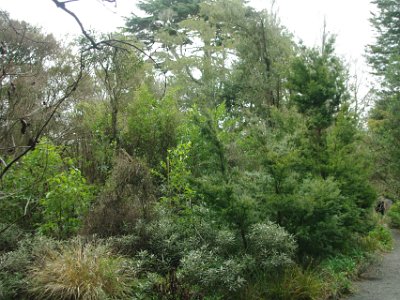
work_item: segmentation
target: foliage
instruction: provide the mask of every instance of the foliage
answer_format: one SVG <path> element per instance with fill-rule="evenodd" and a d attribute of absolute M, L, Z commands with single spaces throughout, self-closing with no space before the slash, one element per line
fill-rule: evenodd
<path fill-rule="evenodd" d="M 112 244 L 122 253 L 134 253 L 139 279 L 142 285 L 136 287 L 137 293 L 165 297 L 170 293 L 172 298 L 184 295 L 190 295 L 195 298 L 201 295 L 220 297 L 232 297 L 253 280 L 253 274 L 261 272 L 282 272 L 285 267 L 292 264 L 292 259 L 296 246 L 294 241 L 283 228 L 271 223 L 262 223 L 254 225 L 249 234 L 249 249 L 244 248 L 239 236 L 231 229 L 216 222 L 214 213 L 197 206 L 193 206 L 191 214 L 182 216 L 178 218 L 171 216 L 171 210 L 160 209 L 158 218 L 148 224 L 137 225 L 133 235 L 112 240 Z M 258 235 L 263 237 L 262 242 L 258 241 Z"/>
<path fill-rule="evenodd" d="M 23 158 L 17 168 L 13 169 L 3 182 L 7 200 L 2 202 L 1 209 L 2 218 L 9 223 L 15 222 L 25 229 L 37 229 L 44 233 L 62 238 L 68 237 L 79 229 L 82 218 L 86 212 L 92 197 L 93 190 L 81 175 L 80 171 L 73 166 L 73 159 L 61 158 L 61 148 L 55 146 L 44 139 L 37 147 Z"/>
<path fill-rule="evenodd" d="M 380 12 L 372 20 L 380 32 L 379 43 L 371 47 L 370 60 L 387 82 L 375 96 L 379 100 L 371 111 L 368 129 L 351 106 L 346 85 L 346 68 L 335 52 L 333 38 L 324 33 L 321 48 L 309 48 L 297 44 L 274 12 L 256 11 L 241 0 L 200 1 L 196 0 L 144 0 L 138 6 L 146 15 L 141 17 L 132 15 L 127 21 L 127 29 L 110 34 L 96 48 L 85 38 L 76 42 L 83 56 L 65 52 L 52 37 L 46 37 L 31 26 L 0 15 L 1 56 L 0 97 L 1 140 L 0 171 L 27 146 L 35 148 L 10 168 L 0 182 L 0 236 L 1 258 L 0 274 L 1 298 L 96 299 L 117 298 L 158 299 L 321 299 L 338 296 L 351 289 L 351 281 L 374 250 L 387 250 L 392 246 L 390 231 L 380 225 L 372 207 L 377 197 L 371 182 L 384 194 L 393 197 L 399 194 L 399 100 L 396 72 L 390 64 L 397 61 L 397 45 L 391 22 L 397 17 L 396 1 L 374 0 Z M 82 78 L 64 105 L 56 107 L 58 97 L 68 91 L 74 74 L 82 70 Z M 39 130 L 54 106 L 58 111 L 44 131 Z M 389 214 L 395 226 L 399 218 L 397 202 Z M 37 74 L 37 84 L 18 71 Z M 40 143 L 29 141 L 36 132 L 42 137 Z M 81 57 L 85 67 L 76 69 L 75 64 Z M 20 26 L 26 29 L 26 38 L 18 33 Z M 41 234 L 54 237 L 64 241 L 45 238 Z"/>
<path fill-rule="evenodd" d="M 172 207 L 174 207 L 178 210 L 183 209 L 190 209 L 196 197 L 196 193 L 193 189 L 190 182 L 191 172 L 188 166 L 188 158 L 191 148 L 191 142 L 179 144 L 176 148 L 168 150 L 168 154 L 166 162 L 161 162 L 161 173 L 156 174 L 160 176 L 163 182 L 162 191 L 164 195 L 161 199 L 161 201 L 166 202 Z"/>
<path fill-rule="evenodd" d="M 40 204 L 43 208 L 43 220 L 39 227 L 39 231 L 45 234 L 51 235 L 60 238 L 64 238 L 69 237 L 77 232 L 80 228 L 84 217 L 87 213 L 91 201 L 93 196 L 93 191 L 81 174 L 79 170 L 72 167 L 67 171 L 60 173 L 47 181 L 49 191 L 46 193 L 45 197 L 40 200 Z"/>
<path fill-rule="evenodd" d="M 382 83 L 383 87 L 393 90 L 399 91 L 400 75 L 397 67 L 400 60 L 400 47 L 399 40 L 400 34 L 396 24 L 400 17 L 400 2 L 397 0 L 392 1 L 386 0 L 375 0 L 371 2 L 376 5 L 377 11 L 371 18 L 371 22 L 377 34 L 376 41 L 368 48 L 368 59 L 376 74 L 384 77 L 385 80 Z"/>
<path fill-rule="evenodd" d="M 64 56 L 63 60 L 59 59 L 65 54 L 65 50 L 59 44 L 52 35 L 45 34 L 42 30 L 27 23 L 14 20 L 5 11 L 0 11 L 0 39 L 2 40 L 0 65 L 2 72 L 0 79 L 0 124 L 0 142 L 2 146 L 0 153 L 3 160 L 1 171 L 3 171 L 4 163 L 9 163 L 35 141 L 35 137 L 52 110 L 48 110 L 58 99 L 58 94 L 53 93 L 54 89 L 60 90 L 66 87 L 65 83 L 69 80 L 72 72 L 66 67 L 70 62 L 70 57 Z M 66 80 L 56 80 L 60 75 Z"/>
<path fill-rule="evenodd" d="M 139 160 L 132 157 L 124 151 L 122 149 L 115 160 L 112 172 L 102 191 L 98 195 L 97 199 L 93 204 L 86 218 L 84 232 L 90 234 L 97 234 L 101 236 L 106 236 L 122 234 L 131 226 L 141 219 L 145 219 L 150 217 L 151 205 L 154 199 L 154 192 L 149 170 L 146 164 Z"/>
<path fill-rule="evenodd" d="M 54 298 L 61 299 L 98 299 L 113 298 L 120 299 L 128 296 L 133 278 L 128 274 L 126 261 L 122 257 L 112 256 L 106 244 L 85 242 L 76 239 L 63 245 L 58 249 L 53 249 L 48 252 L 46 257 L 43 257 L 41 261 L 35 263 L 29 270 L 30 292 L 42 299 L 50 299 Z"/>
<path fill-rule="evenodd" d="M 16 249 L 19 241 L 23 239 L 25 237 L 26 233 L 22 230 L 17 225 L 13 224 L 7 225 L 9 224 L 0 223 L 0 232 L 1 230 L 0 239 L 0 253 L 5 252 L 12 251 Z"/>
<path fill-rule="evenodd" d="M 387 214 L 390 218 L 390 226 L 394 227 L 395 228 L 400 228 L 400 206 L 399 202 L 395 202 L 390 208 L 390 209 Z"/>
<path fill-rule="evenodd" d="M 325 35 L 321 50 L 303 48 L 300 56 L 295 59 L 293 63 L 291 75 L 289 82 L 289 87 L 292 93 L 291 100 L 298 108 L 300 112 L 310 117 L 309 123 L 310 127 L 319 130 L 327 128 L 332 122 L 334 115 L 337 111 L 340 104 L 346 98 L 345 77 L 345 73 L 342 62 L 334 53 L 334 37 L 328 39 Z"/>
<path fill-rule="evenodd" d="M 248 251 L 253 255 L 256 263 L 255 267 L 267 270 L 281 270 L 292 263 L 291 257 L 294 255 L 296 248 L 294 237 L 287 233 L 285 229 L 280 227 L 279 225 L 269 222 L 267 223 L 259 223 L 252 226 L 249 235 L 249 247 Z"/>
<path fill-rule="evenodd" d="M 304 270 L 298 267 L 294 267 L 287 270 L 284 275 L 280 281 L 273 283 L 268 293 L 270 297 L 274 299 L 297 300 L 297 299 L 302 300 L 324 299 L 326 295 L 325 294 L 325 283 L 323 280 L 315 270 L 308 269 Z"/>
<path fill-rule="evenodd" d="M 0 295 L 2 299 L 12 299 L 29 298 L 28 285 L 29 287 L 29 281 L 27 277 L 28 271 L 30 267 L 33 263 L 42 259 L 51 251 L 53 251 L 58 247 L 59 243 L 49 238 L 38 235 L 34 237 L 28 237 L 20 241 L 17 248 L 13 251 L 0 254 L 0 286 L 2 287 L 0 290 Z"/>
<path fill-rule="evenodd" d="M 156 97 L 147 86 L 143 85 L 137 92 L 134 100 L 130 102 L 126 109 L 127 117 L 126 119 L 127 127 L 123 134 L 123 140 L 122 145 L 127 149 L 132 149 L 132 151 L 128 150 L 129 153 L 145 160 L 153 167 L 158 167 L 159 162 L 165 160 L 169 149 L 173 148 L 177 142 L 177 129 L 181 121 L 181 117 L 173 91 L 171 91 L 161 100 Z"/>
<path fill-rule="evenodd" d="M 296 194 L 285 201 L 278 207 L 281 222 L 289 232 L 295 235 L 299 245 L 299 251 L 301 255 L 326 256 L 337 252 L 344 249 L 350 241 L 351 233 L 347 226 L 347 219 L 352 216 L 351 203 L 341 193 L 337 183 L 332 177 L 325 180 L 316 178 L 317 179 L 305 179 Z M 356 215 L 353 220 L 357 220 Z"/>
<path fill-rule="evenodd" d="M 186 284 L 190 285 L 191 289 L 198 290 L 209 295 L 218 295 L 216 294 L 228 295 L 233 293 L 243 287 L 246 281 L 243 277 L 245 275 L 244 271 L 246 267 L 246 260 L 230 259 L 224 260 L 212 251 L 203 248 L 198 250 L 193 250 L 187 253 L 181 260 L 181 264 L 177 276 L 181 280 Z"/>
<path fill-rule="evenodd" d="M 384 251 L 389 251 L 393 249 L 393 239 L 392 235 L 390 231 L 386 226 L 382 225 L 378 225 L 372 230 L 369 233 L 366 237 L 366 240 L 374 244 L 374 247 L 367 249 L 372 252 L 377 250 Z"/>
<path fill-rule="evenodd" d="M 400 194 L 400 189 L 397 178 L 400 173 L 398 161 L 399 155 L 399 122 L 400 76 L 398 66 L 400 62 L 400 53 L 399 32 L 397 26 L 400 14 L 399 1 L 376 0 L 372 1 L 376 6 L 377 12 L 371 17 L 371 23 L 376 32 L 376 39 L 374 43 L 369 46 L 367 54 L 369 62 L 375 74 L 379 76 L 379 85 L 375 91 L 375 107 L 370 111 L 369 118 L 369 126 L 371 134 L 371 145 L 375 152 L 374 158 L 376 167 L 374 174 L 374 182 L 382 194 L 388 194 L 397 198 Z"/>

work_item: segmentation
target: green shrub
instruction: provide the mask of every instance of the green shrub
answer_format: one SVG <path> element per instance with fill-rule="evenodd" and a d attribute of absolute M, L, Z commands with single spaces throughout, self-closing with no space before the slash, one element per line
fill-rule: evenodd
<path fill-rule="evenodd" d="M 324 179 L 318 178 L 304 180 L 295 195 L 285 196 L 276 208 L 280 217 L 280 225 L 294 235 L 299 246 L 299 257 L 303 258 L 307 256 L 320 257 L 334 255 L 349 246 L 353 232 L 353 227 L 358 219 L 357 211 L 352 211 L 354 205 L 346 198 L 342 195 L 337 182 L 332 178 Z"/>
<path fill-rule="evenodd" d="M 337 297 L 342 295 L 345 293 L 351 292 L 352 288 L 352 282 L 358 274 L 358 270 L 360 262 L 353 257 L 349 256 L 340 255 L 328 259 L 324 261 L 321 265 L 319 269 L 320 274 L 324 277 L 327 283 L 327 287 L 329 294 Z"/>
<path fill-rule="evenodd" d="M 33 238 L 27 238 L 20 241 L 16 250 L 5 253 L 0 256 L 0 299 L 25 299 L 29 298 L 27 289 L 28 285 L 28 281 L 27 274 L 30 267 L 35 261 L 39 261 L 49 253 L 49 251 L 53 251 L 58 247 L 59 243 L 49 238 L 41 236 L 37 236 Z"/>
<path fill-rule="evenodd" d="M 295 239 L 281 227 L 270 222 L 256 224 L 250 227 L 248 237 L 248 248 L 244 248 L 239 235 L 235 230 L 221 224 L 214 219 L 214 212 L 203 207 L 193 206 L 191 213 L 186 212 L 179 216 L 174 215 L 162 205 L 156 212 L 156 216 L 150 223 L 138 222 L 131 235 L 109 239 L 117 250 L 134 257 L 139 283 L 135 289 L 136 295 L 152 295 L 156 298 L 178 299 L 187 297 L 214 296 L 231 298 L 252 281 L 255 273 L 283 271 L 285 267 L 292 264 L 292 258 L 296 249 Z"/>
<path fill-rule="evenodd" d="M 198 289 L 200 293 L 205 293 L 208 295 L 227 295 L 231 294 L 243 287 L 246 282 L 245 278 L 245 259 L 224 259 L 212 251 L 205 248 L 194 250 L 187 253 L 181 260 L 178 272 L 178 279 L 192 288 L 190 289 Z"/>
<path fill-rule="evenodd" d="M 256 268 L 261 268 L 266 271 L 277 270 L 282 269 L 292 263 L 291 259 L 293 256 L 297 247 L 293 236 L 289 234 L 286 230 L 278 225 L 271 222 L 259 223 L 252 226 L 249 235 L 249 251 L 255 260 Z"/>
<path fill-rule="evenodd" d="M 7 224 L 14 223 L 23 229 L 34 230 L 39 230 L 41 233 L 59 238 L 66 238 L 77 232 L 82 220 L 82 216 L 86 213 L 93 194 L 93 189 L 86 181 L 78 169 L 74 167 L 74 160 L 63 157 L 61 149 L 53 145 L 44 138 L 35 148 L 24 156 L 18 164 L 11 168 L 3 183 L 4 201 L 0 201 L 0 219 Z"/>
<path fill-rule="evenodd" d="M 393 204 L 388 212 L 388 216 L 390 217 L 390 225 L 395 228 L 400 228 L 400 202 L 397 202 Z"/>
<path fill-rule="evenodd" d="M 311 300 L 324 299 L 326 295 L 325 294 L 325 285 L 324 280 L 317 271 L 310 269 L 303 270 L 299 267 L 295 267 L 287 269 L 281 281 L 279 279 L 278 282 L 271 286 L 268 292 L 270 299 L 295 300 Z"/>
<path fill-rule="evenodd" d="M 23 239 L 26 235 L 24 231 L 20 229 L 17 225 L 13 224 L 9 225 L 1 223 L 0 224 L 0 253 L 15 250 L 17 247 L 19 241 Z"/>
<path fill-rule="evenodd" d="M 127 298 L 130 291 L 133 278 L 127 271 L 127 261 L 121 257 L 113 256 L 110 252 L 109 248 L 106 244 L 90 242 L 85 244 L 79 238 L 66 243 L 62 244 L 60 249 L 51 249 L 43 259 L 42 261 L 37 262 L 31 267 L 29 272 L 30 292 L 41 299 L 102 299 L 111 298 L 122 299 Z"/>
<path fill-rule="evenodd" d="M 375 245 L 376 246 L 370 250 L 374 251 L 378 250 L 383 251 L 389 251 L 393 249 L 393 239 L 392 235 L 390 231 L 386 226 L 382 225 L 378 225 L 367 235 L 366 240 L 370 243 Z"/>
<path fill-rule="evenodd" d="M 40 201 L 42 208 L 43 220 L 38 229 L 41 233 L 59 238 L 67 238 L 77 233 L 81 226 L 83 219 L 87 212 L 91 201 L 93 197 L 93 193 L 92 189 L 86 182 L 79 170 L 71 167 L 68 171 L 61 172 L 48 180 L 47 183 L 49 190 L 46 194 Z"/>

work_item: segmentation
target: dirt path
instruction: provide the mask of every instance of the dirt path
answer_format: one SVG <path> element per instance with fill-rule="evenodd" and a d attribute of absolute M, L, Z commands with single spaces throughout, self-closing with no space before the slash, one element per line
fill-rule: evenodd
<path fill-rule="evenodd" d="M 361 276 L 360 281 L 355 284 L 356 291 L 354 295 L 348 297 L 346 300 L 400 300 L 400 233 L 397 231 L 392 231 L 394 240 L 394 250 L 390 253 L 384 255 L 377 263 L 373 265 L 365 272 Z"/>

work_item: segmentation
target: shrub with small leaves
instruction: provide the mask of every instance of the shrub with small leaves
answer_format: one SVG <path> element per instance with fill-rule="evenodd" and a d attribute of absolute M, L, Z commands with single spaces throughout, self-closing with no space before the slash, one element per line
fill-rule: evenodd
<path fill-rule="evenodd" d="M 390 217 L 390 225 L 395 228 L 400 228 L 400 202 L 397 202 L 393 204 L 388 212 L 388 216 Z"/>
<path fill-rule="evenodd" d="M 0 223 L 0 253 L 4 251 L 11 251 L 16 249 L 18 244 L 18 241 L 22 240 L 25 236 L 26 235 L 24 231 L 19 228 L 18 226 L 14 224 L 9 224 L 11 225 Z"/>
<path fill-rule="evenodd" d="M 58 241 L 39 235 L 32 238 L 26 238 L 18 242 L 18 248 L 12 251 L 0 255 L 0 299 L 25 299 L 29 298 L 27 289 L 28 285 L 27 273 L 31 264 L 42 260 L 50 251 L 54 251 L 59 245 Z"/>
<path fill-rule="evenodd" d="M 246 282 L 244 278 L 245 265 L 240 259 L 224 259 L 212 251 L 204 247 L 202 249 L 190 251 L 182 258 L 180 267 L 178 271 L 178 279 L 194 288 L 211 295 L 220 294 L 222 295 L 234 292 L 243 287 Z"/>
<path fill-rule="evenodd" d="M 291 259 L 295 252 L 297 246 L 293 236 L 289 234 L 286 230 L 278 225 L 271 222 L 267 222 L 265 223 L 259 223 L 252 226 L 250 230 L 249 239 L 250 240 L 249 247 L 249 251 L 254 257 L 257 268 L 261 267 L 265 270 L 277 269 L 281 269 L 292 263 Z"/>

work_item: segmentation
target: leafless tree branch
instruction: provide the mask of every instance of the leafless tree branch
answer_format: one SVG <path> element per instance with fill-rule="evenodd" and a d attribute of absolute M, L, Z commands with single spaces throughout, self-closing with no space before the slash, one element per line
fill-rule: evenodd
<path fill-rule="evenodd" d="M 0 175 L 0 181 L 7 171 L 17 162 L 30 151 L 33 150 L 39 141 L 44 131 L 56 113 L 58 109 L 76 90 L 83 76 L 84 64 L 83 60 L 83 56 L 81 54 L 80 63 L 80 67 L 79 72 L 76 78 L 71 85 L 67 88 L 66 92 L 57 102 L 54 106 L 52 111 L 49 116 L 32 139 L 30 145 L 22 152 L 18 155 L 1 170 Z"/>

